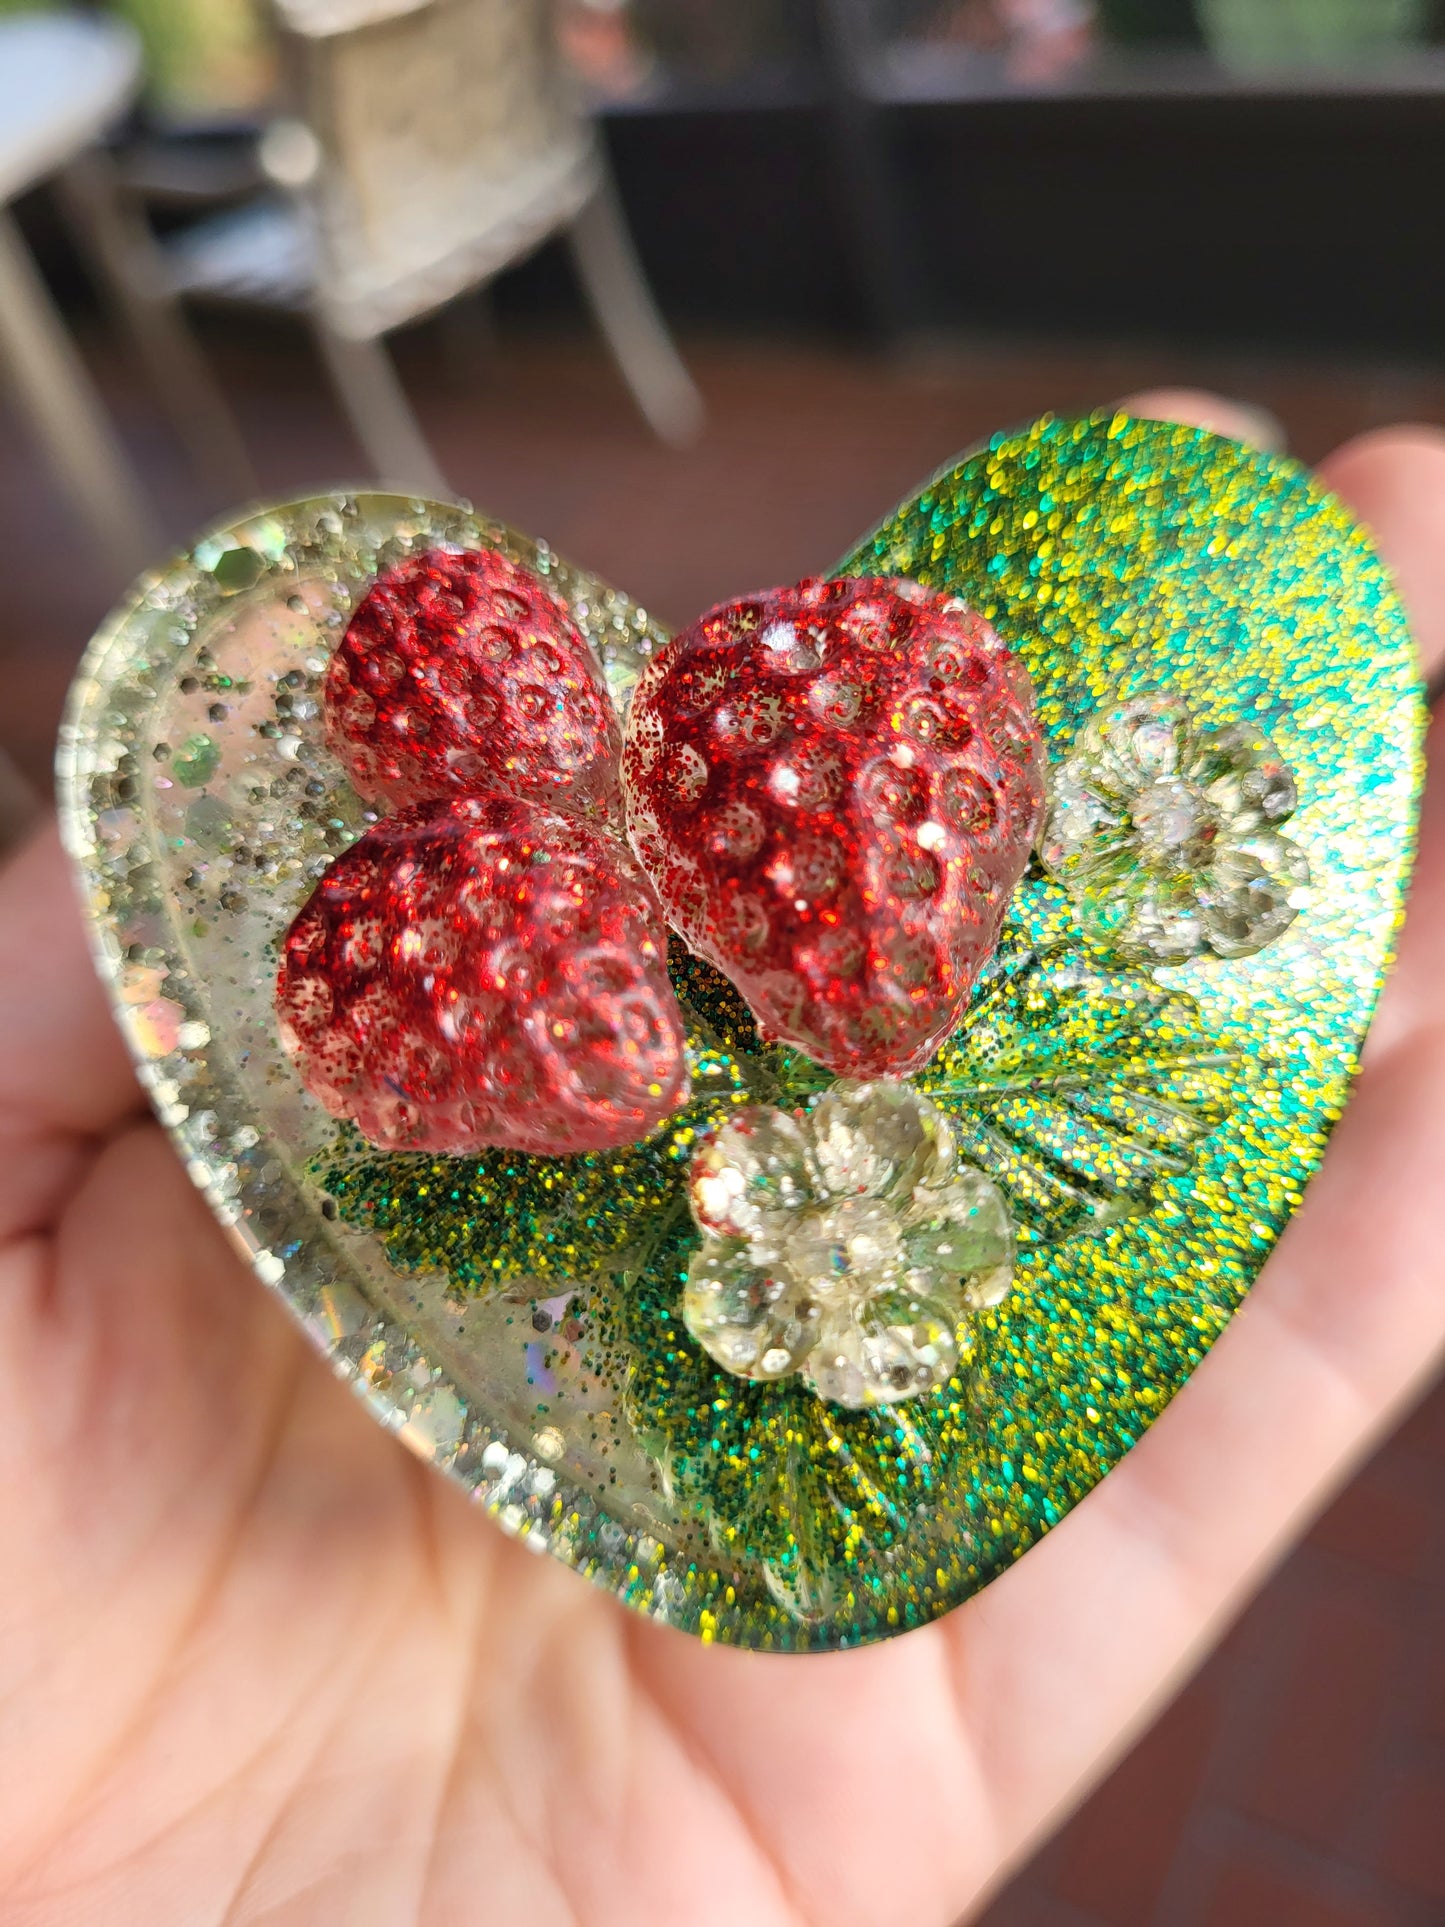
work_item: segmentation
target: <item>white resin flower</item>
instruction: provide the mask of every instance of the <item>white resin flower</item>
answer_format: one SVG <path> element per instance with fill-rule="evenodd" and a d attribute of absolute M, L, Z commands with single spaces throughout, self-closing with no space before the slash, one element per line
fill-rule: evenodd
<path fill-rule="evenodd" d="M 945 1383 L 958 1363 L 958 1330 L 970 1313 L 1000 1301 L 1012 1280 L 1013 1234 L 1002 1196 L 988 1178 L 958 1159 L 949 1121 L 937 1107 L 901 1081 L 838 1082 L 803 1116 L 760 1105 L 736 1113 L 696 1154 L 688 1181 L 692 1213 L 704 1239 L 690 1267 L 683 1307 L 688 1329 L 720 1366 L 741 1377 L 770 1382 L 798 1373 L 821 1398 L 852 1408 L 909 1398 Z"/>
<path fill-rule="evenodd" d="M 1149 694 L 1089 719 L 1050 781 L 1050 804 L 1037 849 L 1044 865 L 1071 894 L 1082 929 L 1126 960 L 1169 965 L 1206 953 L 1234 959 L 1255 954 L 1282 933 L 1297 915 L 1292 895 L 1310 879 L 1304 852 L 1277 831 L 1297 806 L 1295 781 L 1273 743 L 1248 728 L 1201 729 L 1175 694 Z"/>

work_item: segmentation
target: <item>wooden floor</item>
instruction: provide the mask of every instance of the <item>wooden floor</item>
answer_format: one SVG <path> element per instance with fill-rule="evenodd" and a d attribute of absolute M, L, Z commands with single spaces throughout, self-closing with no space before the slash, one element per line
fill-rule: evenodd
<path fill-rule="evenodd" d="M 658 448 L 638 423 L 610 368 L 588 339 L 491 340 L 467 312 L 404 343 L 403 366 L 428 431 L 458 491 L 611 578 L 677 625 L 716 598 L 822 569 L 901 494 L 958 449 L 1039 411 L 1088 409 L 1145 384 L 1202 382 L 1275 411 L 1296 453 L 1311 460 L 1359 429 L 1409 416 L 1445 421 L 1445 373 L 1265 363 L 1158 351 L 972 346 L 901 366 L 827 348 L 688 342 L 712 415 L 704 441 L 685 455 Z M 1445 1916 L 1445 1393 L 1438 1390 L 1334 1506 L 1152 1733 L 988 1913 L 989 1927 L 1419 1927 Z M 0 414 L 0 526 L 6 535 L 0 609 L 0 741 L 42 786 L 65 684 L 86 637 L 122 585 L 106 578 L 15 422 Z M 212 340 L 269 494 L 359 478 L 362 469 L 299 335 L 280 325 Z M 129 444 L 177 542 L 226 506 L 195 491 L 127 360 L 102 339 L 86 343 Z"/>

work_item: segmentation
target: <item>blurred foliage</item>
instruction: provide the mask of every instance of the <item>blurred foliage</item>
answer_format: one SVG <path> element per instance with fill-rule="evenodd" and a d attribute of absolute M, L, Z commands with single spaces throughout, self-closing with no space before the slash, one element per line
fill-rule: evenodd
<path fill-rule="evenodd" d="M 1195 0 L 1207 43 L 1225 64 L 1243 69 L 1298 62 L 1347 66 L 1357 59 L 1395 55 L 1426 38 L 1434 10 L 1432 0 Z"/>
<path fill-rule="evenodd" d="M 270 17 L 261 0 L 113 0 L 113 10 L 132 24 L 143 43 L 149 99 L 164 117 L 202 120 L 240 118 L 256 114 L 267 105 L 276 85 L 276 49 Z"/>

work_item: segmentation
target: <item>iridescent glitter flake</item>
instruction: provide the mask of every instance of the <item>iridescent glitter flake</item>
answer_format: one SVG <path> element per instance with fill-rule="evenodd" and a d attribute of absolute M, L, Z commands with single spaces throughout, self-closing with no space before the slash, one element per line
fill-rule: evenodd
<path fill-rule="evenodd" d="M 1138 697 L 1089 719 L 1051 779 L 1049 812 L 1039 843 L 1040 856 L 1073 897 L 1084 933 L 1122 957 L 1144 963 L 1176 964 L 1207 952 L 1230 959 L 1254 955 L 1286 931 L 1297 913 L 1297 893 L 1309 880 L 1308 860 L 1298 846 L 1277 832 L 1297 806 L 1296 784 L 1273 742 L 1248 726 L 1197 729 L 1182 698 L 1161 693 Z"/>
<path fill-rule="evenodd" d="M 797 1372 L 818 1396 L 848 1408 L 909 1399 L 934 1390 L 953 1376 L 959 1358 L 958 1330 L 970 1314 L 1000 1301 L 1009 1286 L 1014 1240 L 1002 1196 L 987 1178 L 959 1160 L 949 1124 L 939 1109 L 902 1083 L 886 1080 L 870 1084 L 839 1083 L 801 1118 L 771 1107 L 750 1107 L 729 1120 L 697 1153 L 689 1180 L 689 1205 L 704 1240 L 690 1261 L 683 1313 L 690 1333 L 725 1369 L 742 1377 L 775 1381 Z"/>
<path fill-rule="evenodd" d="M 805 1110 L 831 1080 L 799 1050 L 764 1044 L 733 989 L 696 957 L 672 957 L 695 1099 L 643 1144 L 556 1160 L 500 1151 L 453 1159 L 343 1147 L 282 1056 L 270 1004 L 276 941 L 326 868 L 373 820 L 325 746 L 320 699 L 326 664 L 358 598 L 379 569 L 425 549 L 499 547 L 560 592 L 621 707 L 665 638 L 642 610 L 546 550 L 457 508 L 384 497 L 334 497 L 265 512 L 221 529 L 140 588 L 95 644 L 71 704 L 60 785 L 115 1001 L 158 1107 L 223 1223 L 405 1441 L 466 1484 L 502 1522 L 647 1612 L 711 1638 L 781 1649 L 848 1645 L 931 1620 L 989 1582 L 1099 1481 L 1181 1386 L 1241 1300 L 1319 1162 L 1387 960 L 1409 858 L 1422 713 L 1409 638 L 1385 572 L 1351 518 L 1297 466 L 1189 429 L 1103 417 L 998 436 L 901 507 L 848 561 L 860 576 L 901 576 L 967 602 L 1027 664 L 1052 764 L 1063 764 L 1092 716 L 1165 690 L 1180 695 L 1199 731 L 1241 728 L 1276 744 L 1301 799 L 1288 833 L 1309 856 L 1312 882 L 1293 924 L 1254 957 L 1200 956 L 1157 977 L 1082 939 L 1071 895 L 1048 874 L 1026 876 L 957 1031 L 914 1083 L 947 1116 L 961 1155 L 997 1185 L 1019 1230 L 1012 1289 L 958 1326 L 958 1365 L 933 1391 L 851 1409 L 817 1395 L 798 1374 L 756 1382 L 721 1368 L 686 1328 L 683 1301 L 701 1237 L 686 1206 L 686 1171 L 700 1143 L 745 1105 Z"/>

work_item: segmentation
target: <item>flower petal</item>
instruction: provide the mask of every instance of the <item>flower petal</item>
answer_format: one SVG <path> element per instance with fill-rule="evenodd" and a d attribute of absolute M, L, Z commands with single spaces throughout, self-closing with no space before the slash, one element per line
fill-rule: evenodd
<path fill-rule="evenodd" d="M 683 1303 L 684 1321 L 695 1340 L 726 1370 L 742 1377 L 777 1380 L 797 1370 L 814 1346 L 818 1316 L 810 1303 L 802 1299 L 787 1269 L 757 1266 L 742 1243 L 707 1237 L 689 1265 Z"/>
<path fill-rule="evenodd" d="M 694 1157 L 689 1177 L 689 1203 L 699 1230 L 718 1237 L 747 1238 L 770 1250 L 784 1227 L 778 1224 L 813 1199 L 815 1187 L 805 1130 L 798 1120 L 787 1112 L 768 1106 L 750 1106 L 736 1112 L 701 1147 Z"/>
<path fill-rule="evenodd" d="M 957 1329 L 964 1306 L 955 1294 L 919 1294 L 904 1288 L 870 1301 L 862 1316 L 825 1315 L 817 1341 L 804 1368 L 804 1379 L 822 1399 L 852 1409 L 875 1404 L 890 1404 L 933 1391 L 953 1374 L 959 1359 Z"/>
<path fill-rule="evenodd" d="M 945 1118 L 910 1086 L 897 1080 L 885 1079 L 865 1084 L 841 1080 L 820 1099 L 808 1118 L 814 1158 L 825 1190 L 834 1197 L 908 1197 L 917 1183 L 945 1175 L 954 1161 L 953 1141 Z"/>
<path fill-rule="evenodd" d="M 1011 1275 L 1014 1250 L 1013 1230 L 1002 1194 L 990 1178 L 970 1167 L 961 1167 L 953 1180 L 942 1188 L 916 1191 L 905 1243 L 910 1264 L 945 1279 L 975 1280 L 988 1276 L 989 1282 L 970 1294 L 971 1302 L 996 1303 L 1006 1293 Z"/>

